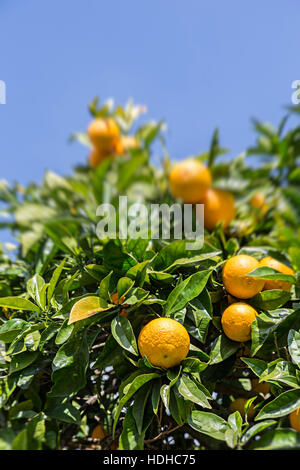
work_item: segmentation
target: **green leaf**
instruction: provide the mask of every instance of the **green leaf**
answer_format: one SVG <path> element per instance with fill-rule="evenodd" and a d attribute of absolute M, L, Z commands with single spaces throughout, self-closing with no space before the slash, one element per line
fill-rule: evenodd
<path fill-rule="evenodd" d="M 243 435 L 241 441 L 244 446 L 250 439 L 251 439 L 256 435 L 260 433 L 266 429 L 267 428 L 276 424 L 277 422 L 278 421 L 271 420 L 267 420 L 261 422 L 254 425 L 248 429 L 246 431 Z"/>
<path fill-rule="evenodd" d="M 294 390 L 290 390 L 279 395 L 272 401 L 268 403 L 262 408 L 257 416 L 256 415 L 255 421 L 262 420 L 260 419 L 278 418 L 286 415 L 297 409 L 300 405 L 300 389 L 296 389 Z"/>
<path fill-rule="evenodd" d="M 300 333 L 292 329 L 289 333 L 288 338 L 288 346 L 289 352 L 294 363 L 300 368 Z"/>
<path fill-rule="evenodd" d="M 216 364 L 223 361 L 232 355 L 236 353 L 236 352 L 240 347 L 240 343 L 229 340 L 225 335 L 221 335 L 217 337 L 212 346 L 211 353 L 211 357 L 210 364 Z"/>
<path fill-rule="evenodd" d="M 281 383 L 294 388 L 298 388 L 299 386 L 296 375 L 296 368 L 291 362 L 282 360 L 276 360 L 268 364 L 268 366 L 260 376 L 260 381 L 271 382 L 273 381 Z"/>
<path fill-rule="evenodd" d="M 76 392 L 85 386 L 86 382 L 86 371 L 88 366 L 89 354 L 87 340 L 86 331 L 80 331 L 74 335 L 65 343 L 61 346 L 53 360 L 52 367 L 53 371 L 52 376 L 52 380 L 54 384 L 50 392 L 50 397 L 68 396 Z"/>
<path fill-rule="evenodd" d="M 127 271 L 126 276 L 135 281 L 136 286 L 143 287 L 145 280 L 147 272 L 147 268 L 150 260 L 146 260 L 137 264 L 131 268 Z"/>
<path fill-rule="evenodd" d="M 122 432 L 119 439 L 119 444 L 120 450 L 143 450 L 144 446 L 144 442 L 145 432 L 140 432 L 137 428 L 135 419 L 133 415 L 133 408 L 128 408 L 125 418 L 123 422 L 123 427 Z"/>
<path fill-rule="evenodd" d="M 254 450 L 272 450 L 289 449 L 293 450 L 300 449 L 300 434 L 293 430 L 287 429 L 275 429 L 267 432 L 258 440 L 253 442 L 249 449 Z"/>
<path fill-rule="evenodd" d="M 20 297 L 2 297 L 4 298 L 0 298 L 0 307 L 4 307 L 9 308 L 20 310 L 26 310 L 34 312 L 40 312 L 40 308 L 36 305 L 34 304 L 30 301 L 24 298 Z"/>
<path fill-rule="evenodd" d="M 146 405 L 151 388 L 146 386 L 142 386 L 136 394 L 135 396 L 134 403 L 132 409 L 132 414 L 135 420 L 137 429 L 139 434 L 143 433 L 142 432 L 143 426 L 144 413 Z"/>
<path fill-rule="evenodd" d="M 12 319 L 7 321 L 2 325 L 0 327 L 0 341 L 2 341 L 5 343 L 11 343 L 19 334 L 22 330 L 26 330 L 29 326 L 29 323 L 24 320 L 16 318 L 17 319 Z"/>
<path fill-rule="evenodd" d="M 170 317 L 176 312 L 183 309 L 189 301 L 200 295 L 206 285 L 212 271 L 200 271 L 190 276 L 179 284 L 173 290 L 169 295 L 165 305 L 164 310 L 165 316 Z"/>
<path fill-rule="evenodd" d="M 192 379 L 186 375 L 183 374 L 176 385 L 179 392 L 184 398 L 193 402 L 205 408 L 212 408 L 207 399 L 212 399 L 209 393 L 204 386 L 197 382 Z"/>
<path fill-rule="evenodd" d="M 117 422 L 123 408 L 129 399 L 134 395 L 136 391 L 140 388 L 146 383 L 152 380 L 160 377 L 160 374 L 156 373 L 153 373 L 149 374 L 141 374 L 134 378 L 132 382 L 126 387 L 126 392 L 122 398 L 120 400 L 117 408 L 115 413 L 113 429 L 113 435 L 114 435 Z"/>
<path fill-rule="evenodd" d="M 54 271 L 50 280 L 48 289 L 47 294 L 47 299 L 49 305 L 53 296 L 55 288 L 62 272 L 66 261 L 66 258 L 64 258 L 62 262 L 60 264 Z"/>
<path fill-rule="evenodd" d="M 267 363 L 259 359 L 249 358 L 241 358 L 242 361 L 246 363 L 255 374 L 259 377 L 260 377 L 267 367 Z"/>
<path fill-rule="evenodd" d="M 251 355 L 254 356 L 263 345 L 269 343 L 270 348 L 274 349 L 274 334 L 276 331 L 277 338 L 279 341 L 281 337 L 287 336 L 292 325 L 295 329 L 300 323 L 299 309 L 294 311 L 286 309 L 278 309 L 266 313 L 260 314 L 254 321 L 251 326 L 252 339 L 251 350 Z"/>
<path fill-rule="evenodd" d="M 153 411 L 156 415 L 157 414 L 160 400 L 160 393 L 161 385 L 161 381 L 162 380 L 158 379 L 154 381 L 153 380 L 152 389 L 151 400 Z"/>
<path fill-rule="evenodd" d="M 115 339 L 120 345 L 120 346 L 133 354 L 137 356 L 139 355 L 136 341 L 130 321 L 125 317 L 119 315 L 113 319 L 111 324 L 111 328 L 112 334 Z"/>
<path fill-rule="evenodd" d="M 39 354 L 37 351 L 30 352 L 32 351 L 26 351 L 19 354 L 14 355 L 12 358 L 10 365 L 10 374 L 22 370 L 35 361 Z"/>
<path fill-rule="evenodd" d="M 46 407 L 45 414 L 49 417 L 64 422 L 69 423 L 80 424 L 81 420 L 81 415 L 79 409 L 75 407 L 70 403 L 66 402 L 61 404 L 58 400 L 49 399 Z"/>
<path fill-rule="evenodd" d="M 108 275 L 101 280 L 99 290 L 99 297 L 109 302 L 110 300 L 110 282 L 113 271 L 111 271 Z"/>
<path fill-rule="evenodd" d="M 27 282 L 27 288 L 28 292 L 30 295 L 43 311 L 44 307 L 45 309 L 46 301 L 46 291 L 47 285 L 45 285 L 45 281 L 44 280 L 40 275 L 36 274 Z"/>
<path fill-rule="evenodd" d="M 120 278 L 117 284 L 117 290 L 119 301 L 124 297 L 126 296 L 126 295 L 134 285 L 134 281 L 131 279 L 127 277 L 124 277 Z"/>
<path fill-rule="evenodd" d="M 283 282 L 295 283 L 296 281 L 295 277 L 291 275 L 283 274 L 271 268 L 267 267 L 259 267 L 247 274 L 247 277 L 254 277 L 258 279 L 270 280 L 285 281 Z"/>
<path fill-rule="evenodd" d="M 273 310 L 278 308 L 282 306 L 288 302 L 291 296 L 289 292 L 278 289 L 270 290 L 263 291 L 259 293 L 250 299 L 249 299 L 248 303 L 257 309 L 262 310 Z"/>
<path fill-rule="evenodd" d="M 213 413 L 194 410 L 191 414 L 188 420 L 188 424 L 195 430 L 200 433 L 207 435 L 215 439 L 223 441 L 225 440 L 225 434 L 229 427 L 227 422 L 224 419 Z"/>

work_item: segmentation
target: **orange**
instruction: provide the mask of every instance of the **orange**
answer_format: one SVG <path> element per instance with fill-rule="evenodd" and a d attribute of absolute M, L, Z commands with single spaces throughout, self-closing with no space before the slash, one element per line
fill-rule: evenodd
<path fill-rule="evenodd" d="M 269 267 L 283 274 L 286 274 L 294 276 L 294 271 L 289 267 L 275 259 L 269 256 L 264 258 L 260 261 L 260 266 L 264 266 Z M 286 291 L 290 291 L 292 284 L 284 281 L 267 280 L 266 282 L 265 280 L 264 290 L 280 289 Z"/>
<path fill-rule="evenodd" d="M 226 191 L 210 188 L 206 193 L 202 201 L 201 201 L 204 205 L 204 225 L 207 230 L 212 230 L 216 227 L 218 223 L 223 222 L 223 229 L 226 229 L 235 216 L 235 209 L 234 198 L 232 194 Z"/>
<path fill-rule="evenodd" d="M 290 424 L 293 429 L 299 432 L 300 432 L 300 407 L 299 407 L 289 415 Z"/>
<path fill-rule="evenodd" d="M 265 196 L 261 193 L 257 192 L 251 197 L 250 202 L 251 206 L 255 208 L 260 210 L 262 214 L 265 214 L 267 210 L 267 206 L 265 203 Z"/>
<path fill-rule="evenodd" d="M 236 399 L 229 405 L 229 409 L 232 414 L 234 412 L 238 410 L 243 418 L 245 417 L 245 405 L 247 401 L 247 399 L 241 397 Z M 253 404 L 251 404 L 250 408 L 249 408 L 247 416 L 249 420 L 252 420 L 255 414 L 255 410 Z"/>
<path fill-rule="evenodd" d="M 178 365 L 187 355 L 189 350 L 190 340 L 189 335 L 185 327 L 178 322 L 169 318 L 161 317 L 153 320 L 146 324 L 141 331 L 138 340 L 138 345 L 141 356 L 146 356 L 149 361 L 152 365 L 164 368 L 169 368 Z"/>
<path fill-rule="evenodd" d="M 243 342 L 248 341 L 251 337 L 251 324 L 255 319 L 257 315 L 257 311 L 249 305 L 243 302 L 239 302 L 231 305 L 224 311 L 221 320 L 222 327 L 224 332 L 228 338 L 234 341 Z"/>
<path fill-rule="evenodd" d="M 266 394 L 270 392 L 270 384 L 266 382 L 261 382 L 260 384 L 258 379 L 252 379 L 251 381 L 252 385 L 252 389 L 255 393 L 259 393 Z"/>
<path fill-rule="evenodd" d="M 111 152 L 110 151 L 100 150 L 96 148 L 93 148 L 90 153 L 89 158 L 89 163 L 92 168 L 96 168 L 107 156 L 109 156 Z"/>
<path fill-rule="evenodd" d="M 103 150 L 110 150 L 114 147 L 115 143 L 119 138 L 120 134 L 119 128 L 115 121 L 111 118 L 95 118 L 91 123 L 88 128 L 88 134 L 93 145 L 97 148 Z"/>
<path fill-rule="evenodd" d="M 134 136 L 126 135 L 121 137 L 121 142 L 125 150 L 130 149 L 136 149 L 140 147 L 140 143 Z"/>
<path fill-rule="evenodd" d="M 181 198 L 184 203 L 197 203 L 201 201 L 211 184 L 211 174 L 208 168 L 200 162 L 192 158 L 190 158 L 174 165 L 170 173 L 169 179 L 170 191 L 175 198 Z"/>
<path fill-rule="evenodd" d="M 103 439 L 106 435 L 106 433 L 102 425 L 98 425 L 93 429 L 92 436 L 90 436 L 94 439 Z"/>
<path fill-rule="evenodd" d="M 264 286 L 264 280 L 258 279 L 251 277 L 247 277 L 247 274 L 260 266 L 260 262 L 253 257 L 248 255 L 236 255 L 229 259 L 224 266 L 222 274 L 223 283 L 227 291 L 232 295 L 240 299 L 247 299 L 252 297 L 262 290 Z"/>

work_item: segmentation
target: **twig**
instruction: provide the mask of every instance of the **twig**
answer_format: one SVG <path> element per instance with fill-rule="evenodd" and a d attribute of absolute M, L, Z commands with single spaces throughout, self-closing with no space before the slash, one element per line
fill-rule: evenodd
<path fill-rule="evenodd" d="M 163 431 L 154 438 L 147 440 L 144 441 L 145 444 L 151 443 L 161 439 L 167 435 L 171 433 L 176 431 L 178 429 L 182 427 L 182 425 L 178 425 L 170 430 Z"/>

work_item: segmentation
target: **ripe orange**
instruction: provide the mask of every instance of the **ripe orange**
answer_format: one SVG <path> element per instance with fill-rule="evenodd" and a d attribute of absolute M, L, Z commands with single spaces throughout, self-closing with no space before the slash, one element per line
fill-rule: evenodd
<path fill-rule="evenodd" d="M 120 133 L 119 128 L 115 121 L 111 118 L 95 118 L 91 123 L 88 128 L 88 134 L 91 141 L 96 148 L 109 151 L 114 148 L 115 142 L 119 139 Z"/>
<path fill-rule="evenodd" d="M 235 216 L 235 211 L 234 198 L 232 194 L 226 191 L 210 188 L 206 193 L 202 201 L 201 201 L 204 205 L 204 225 L 207 230 L 212 230 L 216 227 L 218 223 L 223 222 L 223 229 L 226 229 Z"/>
<path fill-rule="evenodd" d="M 149 361 L 152 365 L 164 368 L 169 368 L 179 364 L 187 356 L 189 349 L 190 339 L 187 331 L 183 325 L 173 319 L 162 317 L 153 320 L 146 324 L 141 331 L 138 340 L 138 345 L 141 356 L 146 356 Z"/>
<path fill-rule="evenodd" d="M 289 415 L 290 424 L 293 429 L 299 432 L 300 432 L 300 407 L 299 407 Z"/>
<path fill-rule="evenodd" d="M 252 379 L 251 381 L 252 385 L 252 389 L 255 393 L 259 393 L 266 394 L 270 392 L 270 384 L 266 382 L 261 382 L 260 384 L 258 379 Z"/>
<path fill-rule="evenodd" d="M 257 311 L 249 305 L 243 302 L 239 302 L 233 304 L 226 308 L 226 309 L 223 313 L 221 320 L 222 327 L 224 332 L 228 338 L 234 341 L 243 342 L 248 341 L 251 337 L 251 324 L 255 319 L 257 315 Z"/>
<path fill-rule="evenodd" d="M 264 285 L 264 280 L 258 279 L 251 277 L 247 277 L 247 274 L 260 266 L 260 262 L 253 257 L 246 255 L 236 255 L 229 259 L 224 266 L 222 274 L 223 283 L 227 291 L 232 295 L 240 299 L 244 299 L 251 298 L 263 289 Z"/>
<path fill-rule="evenodd" d="M 257 192 L 251 197 L 250 202 L 251 206 L 255 208 L 260 210 L 262 214 L 265 214 L 267 210 L 267 206 L 265 203 L 265 196 L 261 193 Z"/>
<path fill-rule="evenodd" d="M 244 398 L 241 397 L 236 399 L 229 405 L 229 409 L 232 414 L 234 412 L 238 410 L 243 418 L 245 417 L 245 405 L 248 399 Z M 249 409 L 247 416 L 249 420 L 252 420 L 255 414 L 255 411 L 254 406 L 252 403 Z"/>
<path fill-rule="evenodd" d="M 140 142 L 133 136 L 127 135 L 125 135 L 121 137 L 121 140 L 123 147 L 125 150 L 130 149 L 136 149 L 140 147 Z"/>
<path fill-rule="evenodd" d="M 289 267 L 275 259 L 269 256 L 264 258 L 260 261 L 260 266 L 264 266 L 269 267 L 283 274 L 286 274 L 294 276 L 294 271 Z M 266 282 L 265 280 L 264 290 L 281 289 L 287 291 L 291 289 L 292 284 L 284 281 L 267 280 Z"/>
<path fill-rule="evenodd" d="M 93 430 L 91 438 L 92 437 L 94 439 L 102 439 L 107 435 L 106 432 L 102 426 L 102 425 L 98 424 Z"/>
<path fill-rule="evenodd" d="M 89 163 L 92 168 L 95 168 L 112 152 L 108 151 L 102 150 L 95 148 L 93 148 L 90 153 L 89 158 Z"/>
<path fill-rule="evenodd" d="M 174 197 L 182 199 L 184 203 L 197 203 L 201 201 L 211 184 L 211 174 L 208 168 L 200 162 L 192 158 L 190 158 L 174 165 L 170 173 L 169 180 L 170 190 Z"/>

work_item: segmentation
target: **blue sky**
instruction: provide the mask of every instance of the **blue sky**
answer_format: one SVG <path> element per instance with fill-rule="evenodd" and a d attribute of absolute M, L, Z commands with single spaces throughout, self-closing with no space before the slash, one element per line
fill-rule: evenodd
<path fill-rule="evenodd" d="M 44 172 L 48 167 L 60 174 L 68 174 L 74 165 L 85 160 L 87 151 L 78 144 L 68 144 L 70 132 L 85 129 L 89 121 L 87 104 L 96 94 L 102 98 L 115 97 L 116 101 L 123 103 L 131 96 L 138 103 L 147 104 L 149 118 L 158 119 L 165 118 L 169 126 L 167 141 L 172 158 L 177 159 L 206 150 L 215 125 L 219 125 L 222 145 L 232 148 L 232 154 L 238 153 L 255 140 L 250 121 L 251 116 L 278 123 L 284 112 L 283 106 L 291 103 L 291 81 L 300 79 L 299 60 L 299 28 L 300 6 L 299 0 L 253 0 L 249 1 L 227 0 L 147 0 L 87 0 L 0 0 L 0 79 L 7 83 L 7 105 L 0 105 L 0 144 L 1 166 L 0 179 L 17 180 L 23 184 L 33 181 L 41 181 Z"/>

